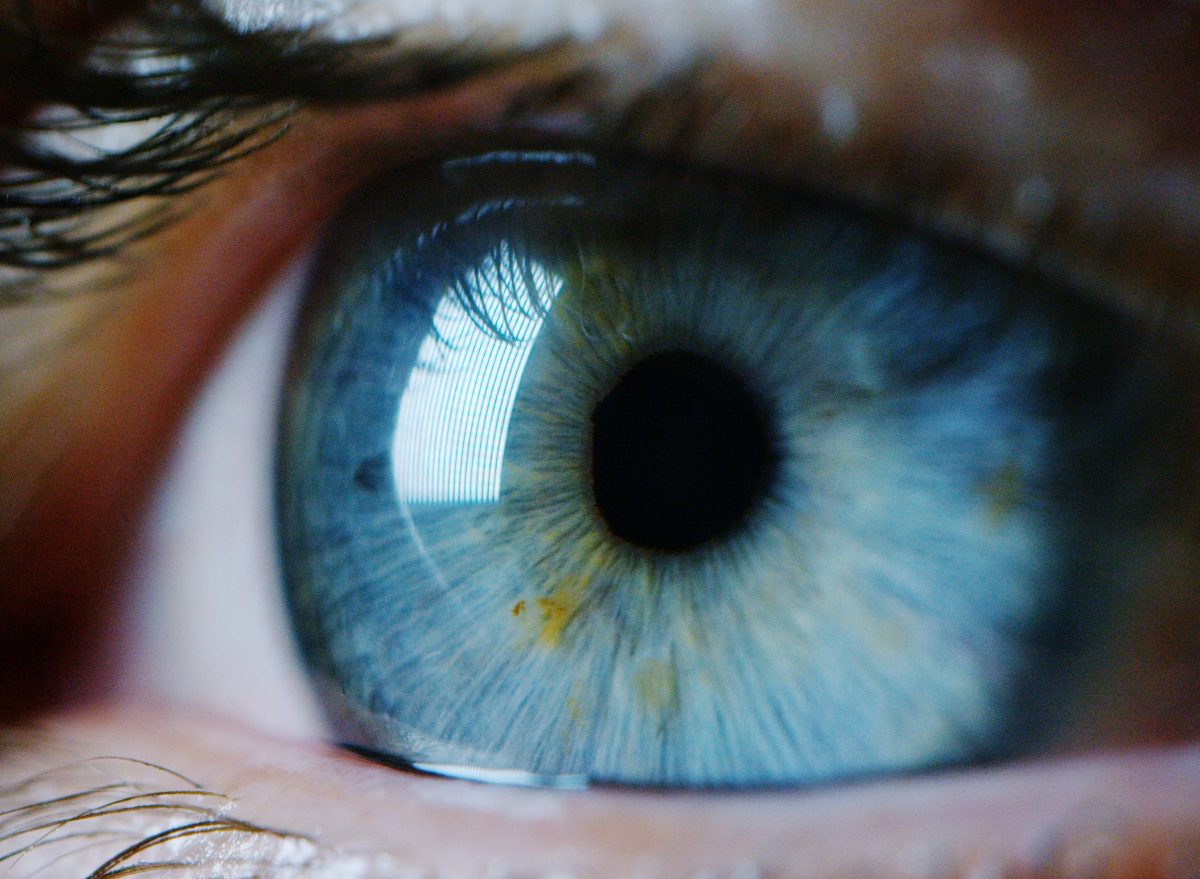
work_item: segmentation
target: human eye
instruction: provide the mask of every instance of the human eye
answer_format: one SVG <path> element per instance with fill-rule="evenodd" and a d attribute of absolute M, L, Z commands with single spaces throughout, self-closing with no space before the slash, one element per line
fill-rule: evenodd
<path fill-rule="evenodd" d="M 806 184 L 829 187 L 834 180 L 837 189 L 852 191 L 855 204 L 874 205 L 878 211 L 885 212 L 895 206 L 882 195 L 892 171 L 899 171 L 912 186 L 924 174 L 939 178 L 950 176 L 962 186 L 955 195 L 960 201 L 961 212 L 956 213 L 952 202 L 949 209 L 934 211 L 934 202 L 940 208 L 947 208 L 940 195 L 936 198 L 923 199 L 924 190 L 904 193 L 905 210 L 920 219 L 924 211 L 927 225 L 940 226 L 943 232 L 957 223 L 969 227 L 981 203 L 986 208 L 987 198 L 974 199 L 978 194 L 970 186 L 979 181 L 955 163 L 954 147 L 971 153 L 964 143 L 948 142 L 929 129 L 910 133 L 918 140 L 924 135 L 928 142 L 919 146 L 934 146 L 943 149 L 943 154 L 926 168 L 899 167 L 898 154 L 878 156 L 879 164 L 874 166 L 860 155 L 855 167 L 874 168 L 875 176 L 871 174 L 838 176 L 838 163 L 846 160 L 847 154 L 834 148 L 837 139 L 859 125 L 869 130 L 872 123 L 869 108 L 878 104 L 856 103 L 854 89 L 844 84 L 828 89 L 817 89 L 819 100 L 806 103 L 797 100 L 797 107 L 789 107 L 787 95 L 782 98 L 767 91 L 753 92 L 754 77 L 750 76 L 744 84 L 749 91 L 731 96 L 727 89 L 715 88 L 711 94 L 712 104 L 697 112 L 697 118 L 669 119 L 670 102 L 649 100 L 634 108 L 633 123 L 627 131 L 608 132 L 606 136 L 625 137 L 642 153 L 669 154 L 709 167 L 722 165 L 747 169 L 789 181 L 788 186 Z M 1110 243 L 1112 252 L 1119 252 L 1122 259 L 1132 256 L 1128 263 L 1131 267 L 1125 273 L 1115 271 L 1116 257 L 1100 248 L 1093 254 L 1072 253 L 1075 259 L 1072 265 L 1081 267 L 1083 286 L 1093 293 L 1101 289 L 1118 291 L 1110 295 L 1113 300 L 1119 299 L 1132 311 L 1146 311 L 1156 302 L 1165 301 L 1157 297 L 1161 293 L 1173 290 L 1180 291 L 1187 287 L 1188 250 L 1179 246 L 1178 230 L 1165 229 L 1161 246 L 1151 255 L 1143 252 L 1141 262 L 1137 258 L 1137 248 L 1129 244 L 1119 232 L 1127 227 L 1122 226 L 1127 213 L 1119 211 Z M 341 195 L 324 193 L 309 184 L 307 190 L 301 173 L 286 182 L 270 177 L 265 178 L 268 183 L 293 186 L 292 192 L 302 192 L 307 200 L 298 200 L 301 218 L 275 215 L 282 226 L 313 226 L 323 210 L 328 210 Z M 246 261 L 209 259 L 203 268 L 213 273 L 207 280 L 215 290 L 230 284 L 229 273 L 243 272 L 244 276 L 231 281 L 243 289 L 254 286 L 265 276 L 264 262 L 256 262 L 248 253 Z M 1021 224 L 1029 214 L 1016 217 L 1016 229 L 1001 223 L 980 222 L 977 227 L 958 230 L 961 236 L 978 242 L 993 234 L 992 244 L 1008 256 L 1020 255 L 1022 249 Z M 370 157 L 371 147 L 357 152 L 349 148 L 345 154 L 357 156 L 365 166 L 373 161 L 380 166 L 404 162 L 409 158 L 427 156 L 429 152 L 445 151 L 446 144 L 437 144 L 435 149 L 409 146 L 407 157 L 404 149 L 390 153 L 378 144 L 382 137 L 369 121 L 359 125 L 358 133 L 374 131 L 376 155 Z M 1055 210 L 1055 175 L 1051 173 L 1047 179 L 1034 179 L 1023 191 L 1023 199 L 1015 199 L 1035 216 L 1041 212 Z M 804 131 L 808 123 L 794 119 L 814 109 L 817 120 L 810 126 L 813 131 L 821 131 L 821 120 L 828 123 L 828 138 L 805 141 L 801 138 L 781 135 L 777 128 L 774 135 L 786 147 L 772 149 L 771 124 L 783 125 L 790 118 L 795 125 L 793 133 Z M 934 60 L 941 64 L 940 70 L 951 69 L 950 77 L 971 75 L 974 62 L 980 60 L 981 55 L 967 51 L 945 54 Z M 575 109 L 568 100 L 563 103 L 560 116 L 548 111 L 539 121 L 540 126 L 557 132 L 579 121 L 571 114 Z M 226 218 L 214 219 L 207 232 L 227 232 L 214 254 L 240 253 L 235 244 L 237 233 L 227 233 L 236 226 Z M 182 259 L 179 265 L 188 269 L 178 277 L 198 305 L 203 301 L 203 290 L 189 288 L 191 282 L 202 266 Z M 770 89 L 776 89 L 784 83 L 804 80 L 793 65 L 783 64 L 784 75 L 765 77 Z M 1045 258 L 1044 268 L 1051 276 L 1060 267 L 1054 264 L 1055 257 L 1071 248 L 1037 248 L 1033 256 Z M 343 192 L 362 183 L 372 175 L 357 170 L 334 183 Z M 423 114 L 409 110 L 412 116 L 435 126 L 447 113 L 444 107 L 438 112 L 430 111 Z M 748 815 L 755 807 L 743 800 L 730 800 L 730 807 Z M 1089 282 L 1089 271 L 1114 281 L 1110 288 Z M 717 65 L 716 81 L 736 79 L 740 71 L 730 69 L 721 74 Z M 250 239 L 248 234 L 255 225 L 251 223 L 241 227 L 246 238 L 262 245 L 262 229 L 255 230 L 258 238 Z M 264 245 L 267 249 L 295 239 L 281 234 Z M 1025 179 L 1009 181 L 1014 185 L 997 189 L 1013 196 Z M 184 318 L 213 321 L 210 328 L 222 319 L 201 314 L 190 314 Z M 1049 235 L 1062 231 L 1062 224 L 1037 227 Z M 1098 206 L 1099 212 L 1116 202 L 1102 194 Z M 1156 216 L 1139 220 L 1151 229 L 1163 218 Z M 745 121 L 758 113 L 764 117 L 767 124 L 750 124 Z M 251 208 L 245 214 L 261 222 L 266 215 Z M 382 125 L 383 129 L 393 131 L 402 126 L 393 119 Z M 236 199 L 239 189 L 225 189 L 221 197 Z M 797 167 L 816 168 L 809 181 Z M 1000 63 L 998 72 L 979 74 L 986 78 L 994 73 L 1003 81 L 1004 65 Z M 760 102 L 756 105 L 754 100 L 738 102 L 735 96 L 749 94 Z M 334 162 L 321 167 L 333 179 Z M 182 241 L 186 250 L 188 240 L 181 234 L 173 240 L 177 245 Z M 469 96 L 462 99 L 458 109 L 472 104 Z M 1147 741 L 1142 732 L 1130 737 L 1135 741 Z M 165 345 L 155 355 L 166 357 L 169 346 Z M 685 88 L 695 96 L 696 88 L 693 82 Z M 716 124 L 723 112 L 728 125 Z M 1187 175 L 1181 172 L 1177 178 L 1186 185 Z M 688 137 L 679 134 L 690 127 L 694 128 Z M 93 437 L 104 436 L 104 431 L 96 430 Z M 283 203 L 278 200 L 273 203 L 277 211 Z M 109 479 L 120 479 L 120 474 L 110 474 Z M 260 167 L 270 167 L 265 157 Z M 830 153 L 823 158 L 830 160 L 823 162 L 822 150 Z M 203 282 L 196 281 L 196 288 L 203 287 Z M 740 130 L 739 138 L 729 135 Z M 1184 714 L 1190 716 L 1190 709 L 1183 708 Z M 914 148 L 910 158 L 921 151 Z M 1183 557 L 1187 557 L 1185 538 Z M 663 94 L 670 94 L 670 89 L 662 89 Z M 253 191 L 243 187 L 242 194 Z M 770 51 L 761 56 L 770 59 Z M 937 222 L 930 219 L 936 212 Z M 773 107 L 768 97 L 777 102 Z M 982 60 L 990 60 L 984 52 Z M 696 102 L 685 105 L 695 108 Z M 1068 210 L 1068 225 L 1072 216 Z M 1164 276 L 1171 280 L 1162 283 Z M 1108 740 L 1119 740 L 1119 735 Z M 1151 298 L 1147 291 L 1154 291 Z"/>
<path fill-rule="evenodd" d="M 278 525 L 287 597 L 306 658 L 342 739 L 434 771 L 488 777 L 696 786 L 798 783 L 916 770 L 1040 751 L 1072 720 L 1070 667 L 1100 638 L 1122 562 L 1099 547 L 1157 527 L 1163 484 L 1133 474 L 1161 458 L 1157 412 L 1175 406 L 1166 342 L 1146 327 L 953 246 L 816 198 L 769 193 L 754 181 L 575 151 L 495 151 L 414 168 L 370 185 L 331 226 L 300 323 L 279 438 Z"/>

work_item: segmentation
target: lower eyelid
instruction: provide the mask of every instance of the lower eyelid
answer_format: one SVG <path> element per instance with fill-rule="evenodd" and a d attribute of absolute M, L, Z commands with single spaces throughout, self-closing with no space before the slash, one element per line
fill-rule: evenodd
<path fill-rule="evenodd" d="M 838 877 L 850 875 L 897 879 L 948 877 L 1190 877 L 1200 865 L 1200 754 L 1195 747 L 1097 760 L 1069 760 L 930 779 L 904 779 L 794 794 L 654 794 L 607 791 L 572 794 L 499 788 L 390 772 L 319 746 L 286 743 L 192 713 L 125 708 L 79 714 L 9 737 L 6 759 L 0 766 L 0 786 L 7 788 L 35 772 L 106 754 L 130 754 L 180 773 L 231 799 L 227 816 L 311 838 L 332 863 L 368 862 L 367 876 L 452 875 L 723 877 Z M 116 761 L 94 764 L 99 777 L 110 783 L 126 776 Z M 146 766 L 135 775 L 154 778 Z M 25 879 L 22 862 L 13 879 Z"/>

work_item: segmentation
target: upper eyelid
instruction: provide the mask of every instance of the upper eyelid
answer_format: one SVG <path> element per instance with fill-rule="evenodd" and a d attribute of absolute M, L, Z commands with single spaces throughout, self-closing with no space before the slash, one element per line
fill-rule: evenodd
<path fill-rule="evenodd" d="M 911 131 L 869 135 L 856 147 L 833 143 L 819 104 L 827 95 L 802 91 L 782 100 L 775 90 L 789 86 L 767 73 L 717 64 L 684 87 L 699 90 L 699 96 L 665 95 L 658 110 L 669 117 L 684 108 L 701 117 L 688 119 L 684 158 L 743 172 L 747 171 L 831 193 L 873 213 L 893 216 L 920 229 L 964 242 L 1015 267 L 1035 269 L 1038 274 L 1131 313 L 1178 322 L 1192 331 L 1194 305 L 1187 296 L 1200 282 L 1200 247 L 1195 236 L 1195 218 L 1177 209 L 1186 192 L 1200 193 L 1200 142 L 1190 145 L 1190 162 L 1176 162 L 1178 193 L 1166 191 L 1136 177 L 1143 169 L 1133 166 L 1124 169 L 1132 180 L 1123 192 L 1094 168 L 1094 179 L 1049 168 L 1033 156 L 1005 167 L 988 167 L 985 145 L 974 144 L 978 154 L 963 153 L 963 144 L 930 142 L 937 157 L 922 156 Z M 760 116 L 713 149 L 730 103 L 743 114 Z M 1079 132 L 1082 166 L 1088 163 L 1087 132 Z M 1087 209 L 1110 213 L 1092 228 Z M 1113 202 L 1105 203 L 1094 189 L 1115 189 Z M 739 82 L 750 82 L 754 89 L 739 96 L 734 91 Z M 645 128 L 665 127 L 652 115 Z M 650 136 L 649 152 L 657 152 L 656 133 Z M 959 137 L 968 140 L 972 132 L 965 123 Z M 787 108 L 806 118 L 788 117 Z M 1086 204 L 1094 196 L 1101 204 Z"/>
<path fill-rule="evenodd" d="M 1140 241 L 1154 241 L 1154 247 L 1129 247 L 1126 240 L 1076 243 L 1080 232 L 1076 208 L 1062 205 L 1081 196 L 1079 181 L 1054 179 L 1033 167 L 1023 176 L 1009 167 L 996 179 L 962 155 L 950 181 L 922 166 L 910 144 L 889 143 L 887 132 L 857 131 L 848 143 L 836 117 L 840 98 L 850 102 L 841 110 L 865 116 L 880 109 L 854 105 L 854 96 L 800 74 L 790 81 L 787 73 L 715 51 L 674 67 L 619 72 L 622 61 L 632 58 L 625 34 L 607 43 L 553 46 L 528 67 L 529 86 L 516 92 L 509 115 L 516 129 L 560 129 L 583 114 L 588 138 L 678 160 L 764 174 L 837 192 L 875 211 L 895 213 L 923 227 L 968 240 L 1013 262 L 1034 262 L 1045 273 L 1136 310 L 1161 310 L 1164 302 L 1176 304 L 1200 272 L 1200 256 L 1187 232 L 1163 229 L 1162 217 L 1140 216 Z M 444 53 L 445 65 L 423 68 L 420 51 L 401 64 L 400 91 L 452 82 L 528 60 L 527 53 L 489 58 Z M 331 97 L 327 86 L 323 96 L 310 72 L 345 54 L 345 48 L 314 43 L 310 54 L 298 53 L 296 75 L 282 90 L 318 100 Z M 393 86 L 372 90 L 351 70 L 337 85 L 352 99 L 387 97 Z M 1114 260 L 1104 248 L 1130 251 L 1141 264 L 1131 269 L 1127 255 Z M 1200 175 L 1191 178 L 1185 164 L 1178 180 L 1200 187 Z M 879 186 L 883 171 L 909 177 Z M 203 82 L 182 88 L 181 93 L 203 94 Z M 238 98 L 251 107 L 263 97 L 247 94 Z M 975 188 L 975 203 L 963 202 L 962 191 Z M 871 119 L 858 118 L 857 128 L 868 129 Z M 1122 215 L 1108 223 L 1120 227 Z"/>

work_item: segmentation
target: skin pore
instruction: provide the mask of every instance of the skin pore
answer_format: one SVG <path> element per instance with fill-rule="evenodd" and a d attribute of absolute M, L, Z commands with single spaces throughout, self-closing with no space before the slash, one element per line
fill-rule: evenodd
<path fill-rule="evenodd" d="M 1197 664 L 1192 471 L 1185 465 L 1172 532 L 1145 563 L 1155 587 L 1125 643 L 1158 645 L 1113 657 L 1061 744 L 1070 756 L 933 777 L 862 782 L 834 789 L 736 794 L 524 791 L 407 775 L 371 765 L 318 741 L 319 722 L 302 705 L 277 726 L 211 693 L 174 692 L 136 663 L 142 636 L 125 628 L 156 584 L 134 557 L 145 515 L 148 497 L 190 402 L 244 316 L 303 253 L 342 198 L 392 166 L 497 139 L 499 129 L 527 141 L 568 135 L 837 192 L 874 211 L 900 213 L 923 228 L 945 233 L 1190 333 L 1200 279 L 1200 122 L 1195 93 L 1200 25 L 1193 5 L 1072 7 L 1009 2 L 704 4 L 662 0 L 651 4 L 374 4 L 373 33 L 415 23 L 410 40 L 451 42 L 464 36 L 524 49 L 569 38 L 552 52 L 415 98 L 304 109 L 283 138 L 235 164 L 196 195 L 185 218 L 130 250 L 128 281 L 57 311 L 14 312 L 4 342 L 39 333 L 58 342 L 3 377 L 0 572 L 6 632 L 21 632 L 24 653 L 8 656 L 3 715 L 16 726 L 0 757 L 0 786 L 80 760 L 110 755 L 160 764 L 234 800 L 232 817 L 317 839 L 325 858 L 308 872 L 379 874 L 646 876 L 1194 875 L 1200 867 L 1200 754 L 1195 747 Z M 200 554 L 180 564 L 201 584 L 213 559 Z M 109 765 L 103 772 L 125 780 L 138 772 Z M 50 793 L 78 790 L 71 777 Z M 231 12 L 254 21 L 249 3 Z"/>

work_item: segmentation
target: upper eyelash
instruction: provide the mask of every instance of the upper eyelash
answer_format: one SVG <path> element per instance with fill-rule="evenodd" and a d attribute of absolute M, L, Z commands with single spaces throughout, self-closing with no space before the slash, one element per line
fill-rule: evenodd
<path fill-rule="evenodd" d="M 338 101 L 419 92 L 454 82 L 512 59 L 468 50 L 430 50 L 390 59 L 386 79 L 371 59 L 392 44 L 383 38 L 340 43 L 321 41 L 308 32 L 241 33 L 199 3 L 154 0 L 120 29 L 92 46 L 34 25 L 24 5 L 0 17 L 0 84 L 8 84 L 32 105 L 69 111 L 0 128 L 0 306 L 30 301 L 46 294 L 43 274 L 112 256 L 128 244 L 160 229 L 179 215 L 170 199 L 207 183 L 226 164 L 273 141 L 286 130 L 288 116 L 305 101 Z M 126 147 L 71 155 L 64 143 L 85 144 L 87 134 L 118 123 L 153 122 L 155 130 Z M 137 208 L 121 209 L 138 199 Z"/>
<path fill-rule="evenodd" d="M 0 27 L 0 78 L 18 84 L 28 101 L 70 111 L 0 129 L 0 267 L 7 269 L 0 283 L 0 304 L 20 303 L 42 295 L 42 273 L 110 256 L 132 241 L 154 232 L 171 219 L 172 212 L 164 200 L 207 182 L 220 166 L 277 137 L 290 107 L 256 97 L 216 95 L 205 76 L 211 65 L 229 57 L 213 51 L 219 36 L 209 15 L 198 9 L 152 7 L 139 22 L 141 30 L 92 46 L 81 65 L 73 61 L 85 50 L 68 39 L 31 24 L 26 17 L 10 16 Z M 70 153 L 63 145 L 84 145 L 87 134 L 118 123 L 153 122 L 156 130 L 123 148 Z M 147 203 L 130 212 L 119 207 L 139 198 Z M 179 30 L 187 23 L 186 36 L 181 46 Z"/>
<path fill-rule="evenodd" d="M 38 133 L 52 132 L 71 133 L 123 122 L 154 120 L 162 123 L 156 132 L 124 149 L 81 160 L 38 148 L 38 141 L 6 137 L 0 146 L 0 160 L 9 168 L 0 186 L 0 266 L 29 271 L 65 268 L 114 254 L 130 242 L 156 231 L 174 215 L 162 200 L 146 205 L 127 217 L 114 208 L 137 199 L 163 199 L 185 193 L 208 181 L 223 165 L 268 142 L 283 131 L 284 109 L 252 115 L 215 100 L 195 109 L 165 114 L 88 111 L 81 122 L 49 123 L 33 130 Z M 0 303 L 18 302 L 33 295 L 28 277 L 17 273 L 9 283 L 0 285 Z"/>

